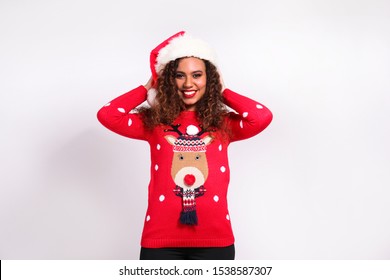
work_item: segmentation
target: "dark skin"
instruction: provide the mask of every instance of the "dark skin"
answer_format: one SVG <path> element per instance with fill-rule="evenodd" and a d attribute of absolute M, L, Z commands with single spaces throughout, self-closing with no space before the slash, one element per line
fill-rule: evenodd
<path fill-rule="evenodd" d="M 157 92 L 154 105 L 150 108 L 144 107 L 138 110 L 143 116 L 144 124 L 151 129 L 158 125 L 171 125 L 176 118 L 182 111 L 189 110 L 196 111 L 201 125 L 205 130 L 221 129 L 223 131 L 228 132 L 225 124 L 223 120 L 228 112 L 223 100 L 222 92 L 225 88 L 224 84 L 216 67 L 208 61 L 192 57 L 185 57 L 171 61 L 165 65 L 164 69 L 160 72 L 156 83 L 151 77 L 145 85 L 146 89 L 156 88 Z"/>

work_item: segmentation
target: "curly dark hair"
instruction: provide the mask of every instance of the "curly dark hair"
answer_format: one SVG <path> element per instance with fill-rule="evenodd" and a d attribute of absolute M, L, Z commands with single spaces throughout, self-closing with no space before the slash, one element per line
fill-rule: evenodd
<path fill-rule="evenodd" d="M 158 125 L 171 125 L 182 111 L 186 110 L 186 106 L 177 93 L 177 88 L 175 80 L 175 75 L 181 58 L 169 62 L 164 68 L 158 78 L 157 82 L 157 86 L 156 104 L 151 107 L 145 107 L 138 109 L 142 116 L 144 124 L 151 129 Z M 222 87 L 219 74 L 216 67 L 212 63 L 207 60 L 203 60 L 205 64 L 206 72 L 206 88 L 205 93 L 201 99 L 196 103 L 195 111 L 203 129 L 208 130 L 220 129 L 226 131 L 223 120 L 228 111 L 224 103 L 221 91 Z"/>

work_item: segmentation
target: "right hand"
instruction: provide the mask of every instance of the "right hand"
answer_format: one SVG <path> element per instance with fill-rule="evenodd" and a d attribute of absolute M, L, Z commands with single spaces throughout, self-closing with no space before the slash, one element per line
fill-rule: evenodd
<path fill-rule="evenodd" d="M 223 92 L 224 91 L 226 87 L 224 81 L 222 77 L 222 75 L 220 71 L 218 71 L 220 78 L 220 82 L 222 87 L 221 92 Z"/>
<path fill-rule="evenodd" d="M 148 81 L 144 86 L 147 90 L 149 90 L 154 87 L 155 82 L 154 81 L 152 75 Z"/>
<path fill-rule="evenodd" d="M 143 86 L 147 89 L 147 100 L 148 104 L 152 107 L 156 105 L 157 102 L 156 97 L 157 93 L 157 89 L 155 88 L 155 84 L 156 84 L 153 78 L 153 76 L 151 76 L 147 83 Z"/>

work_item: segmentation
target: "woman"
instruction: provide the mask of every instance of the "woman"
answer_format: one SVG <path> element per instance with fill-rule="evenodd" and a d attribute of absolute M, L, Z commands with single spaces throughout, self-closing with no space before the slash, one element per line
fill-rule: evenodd
<path fill-rule="evenodd" d="M 152 51 L 150 56 L 152 76 L 144 86 L 140 86 L 114 99 L 98 112 L 98 119 L 107 128 L 123 136 L 147 141 L 150 145 L 151 157 L 151 177 L 149 185 L 148 207 L 142 235 L 140 259 L 234 259 L 235 251 L 233 234 L 227 204 L 227 192 L 230 173 L 227 150 L 229 143 L 254 136 L 266 128 L 272 120 L 272 114 L 264 105 L 225 88 L 216 67 L 217 62 L 213 50 L 204 42 L 194 38 L 183 32 L 179 32 L 163 42 Z M 140 106 L 147 99 L 150 106 Z"/>

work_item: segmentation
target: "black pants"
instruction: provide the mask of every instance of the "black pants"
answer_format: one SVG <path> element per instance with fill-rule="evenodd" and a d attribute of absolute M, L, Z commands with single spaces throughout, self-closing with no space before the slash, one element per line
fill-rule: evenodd
<path fill-rule="evenodd" d="M 235 254 L 235 249 L 234 245 L 226 247 L 198 247 L 192 248 L 193 247 L 164 248 L 146 248 L 142 247 L 140 253 L 140 260 L 234 260 Z"/>

